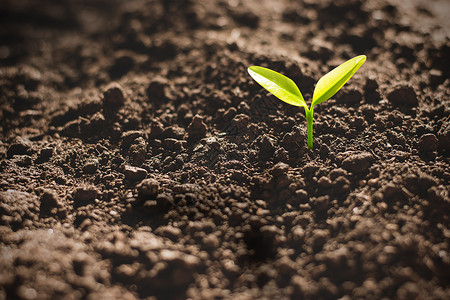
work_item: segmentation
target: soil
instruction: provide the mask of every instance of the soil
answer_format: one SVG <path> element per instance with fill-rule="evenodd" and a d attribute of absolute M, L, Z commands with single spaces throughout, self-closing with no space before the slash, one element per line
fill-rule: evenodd
<path fill-rule="evenodd" d="M 450 299 L 450 158 L 450 39 L 449 4 L 446 0 L 428 1 L 375 0 L 371 1 L 159 0 L 106 1 L 102 0 L 24 1 L 2 0 L 0 10 L 0 299 L 429 299 Z M 305 113 L 278 100 L 256 84 L 246 72 L 249 65 L 267 66 L 294 79 L 309 102 L 316 81 L 341 62 L 360 54 L 367 54 L 367 61 L 334 98 L 315 107 L 314 149 L 307 150 Z"/>

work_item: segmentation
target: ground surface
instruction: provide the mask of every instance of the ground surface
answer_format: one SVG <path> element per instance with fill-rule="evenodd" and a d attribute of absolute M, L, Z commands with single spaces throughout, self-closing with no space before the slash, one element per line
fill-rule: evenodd
<path fill-rule="evenodd" d="M 450 129 L 449 3 L 445 1 L 273 1 L 269 0 L 76 1 L 21 1 L 5 0 L 0 2 L 0 299 L 186 299 L 450 299 L 449 163 Z M 315 108 L 314 150 L 306 149 L 306 123 L 304 111 L 273 98 L 249 77 L 245 69 L 252 64 L 270 67 L 295 79 L 307 101 L 311 97 L 315 82 L 333 67 L 356 55 L 367 54 L 367 62 L 336 96 Z"/>

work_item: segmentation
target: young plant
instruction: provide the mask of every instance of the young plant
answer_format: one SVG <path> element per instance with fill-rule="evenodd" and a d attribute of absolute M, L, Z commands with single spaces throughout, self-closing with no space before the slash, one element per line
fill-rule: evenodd
<path fill-rule="evenodd" d="M 340 65 L 322 77 L 317 83 L 313 95 L 311 107 L 309 108 L 296 84 L 289 78 L 275 71 L 259 66 L 252 66 L 248 68 L 248 72 L 253 79 L 263 87 L 281 100 L 287 103 L 295 106 L 304 107 L 306 115 L 307 125 L 308 148 L 313 149 L 313 112 L 314 106 L 323 102 L 331 98 L 347 82 L 366 60 L 366 55 L 360 55 L 349 60 Z"/>

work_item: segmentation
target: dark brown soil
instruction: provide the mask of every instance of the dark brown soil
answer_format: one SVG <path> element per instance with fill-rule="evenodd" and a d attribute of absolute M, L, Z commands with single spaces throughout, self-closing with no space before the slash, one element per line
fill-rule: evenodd
<path fill-rule="evenodd" d="M 445 0 L 431 1 L 375 0 L 371 1 L 175 0 L 128 0 L 0 1 L 0 299 L 450 299 L 450 158 L 450 32 L 450 4 Z M 314 150 L 306 148 L 306 123 L 304 111 L 275 99 L 251 79 L 246 70 L 249 65 L 264 65 L 295 79 L 306 99 L 310 100 L 316 80 L 337 65 L 358 54 L 367 54 L 367 62 L 336 96 L 315 108 Z"/>

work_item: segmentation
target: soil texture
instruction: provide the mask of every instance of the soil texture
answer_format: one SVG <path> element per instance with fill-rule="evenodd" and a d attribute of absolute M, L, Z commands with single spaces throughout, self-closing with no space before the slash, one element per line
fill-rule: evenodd
<path fill-rule="evenodd" d="M 448 1 L 354 0 L 244 0 L 89 0 L 1 0 L 0 13 L 0 299 L 444 299 L 450 299 L 450 112 L 450 5 Z M 314 108 L 314 149 L 307 150 L 305 113 L 302 109 L 285 104 L 266 92 L 246 73 L 250 65 L 266 66 L 294 79 L 309 104 L 317 79 L 344 61 L 362 53 L 368 57 L 366 63 L 334 97 Z"/>

